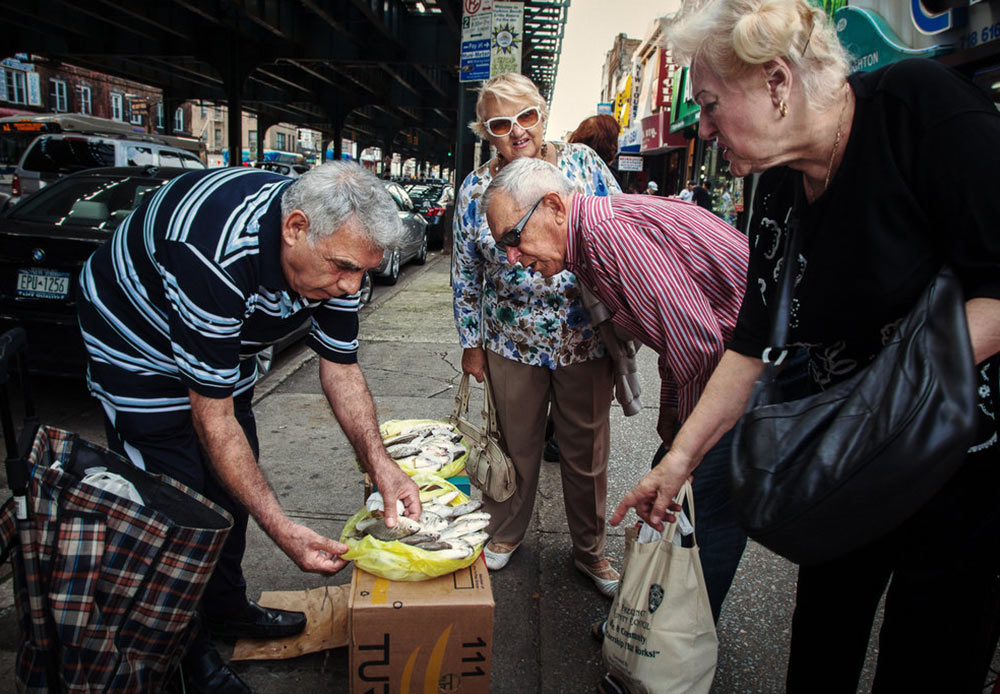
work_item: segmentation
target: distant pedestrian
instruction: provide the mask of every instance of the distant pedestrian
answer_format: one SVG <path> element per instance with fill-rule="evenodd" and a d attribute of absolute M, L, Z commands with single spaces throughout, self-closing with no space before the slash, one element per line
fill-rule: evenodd
<path fill-rule="evenodd" d="M 568 143 L 582 143 L 592 148 L 610 168 L 618 154 L 618 139 L 621 128 L 618 122 L 613 116 L 606 114 L 600 114 L 584 119 L 567 139 Z"/>
<path fill-rule="evenodd" d="M 704 180 L 701 185 L 694 187 L 692 193 L 692 200 L 698 205 L 710 211 L 713 211 L 713 203 L 711 191 L 712 183 L 708 180 Z"/>
<path fill-rule="evenodd" d="M 654 181 L 648 181 L 647 187 L 645 193 L 649 195 L 657 195 L 659 188 L 658 184 Z"/>
<path fill-rule="evenodd" d="M 678 197 L 683 201 L 687 202 L 691 202 L 693 198 L 693 193 L 695 186 L 695 180 L 688 180 L 684 189 L 679 193 Z"/>

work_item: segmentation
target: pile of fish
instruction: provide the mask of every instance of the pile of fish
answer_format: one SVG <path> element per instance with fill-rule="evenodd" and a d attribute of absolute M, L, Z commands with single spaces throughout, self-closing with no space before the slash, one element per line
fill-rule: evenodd
<path fill-rule="evenodd" d="M 467 450 L 462 441 L 462 434 L 446 422 L 433 422 L 417 424 L 405 427 L 398 434 L 385 438 L 383 442 L 390 457 L 402 465 L 410 467 L 419 472 L 436 472 L 466 454 Z"/>
<path fill-rule="evenodd" d="M 483 505 L 481 500 L 472 500 L 453 506 L 448 504 L 458 496 L 459 491 L 451 491 L 437 496 L 423 505 L 423 510 L 418 521 L 399 515 L 395 527 L 389 528 L 385 525 L 383 512 L 374 507 L 370 499 L 367 505 L 372 515 L 355 524 L 354 533 L 359 538 L 370 536 L 381 541 L 397 541 L 423 550 L 434 552 L 439 559 L 464 559 L 473 555 L 477 547 L 488 540 L 489 535 L 484 531 L 490 520 L 490 514 L 480 511 Z"/>

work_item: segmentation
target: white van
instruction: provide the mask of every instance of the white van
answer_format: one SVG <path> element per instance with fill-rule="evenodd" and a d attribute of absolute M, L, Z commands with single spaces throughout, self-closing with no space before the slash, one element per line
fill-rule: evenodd
<path fill-rule="evenodd" d="M 138 166 L 173 167 L 192 169 L 205 169 L 205 165 L 194 153 L 157 143 L 153 136 L 142 136 L 91 134 L 46 134 L 38 136 L 25 151 L 15 171 L 11 185 L 11 194 L 14 199 L 25 196 L 68 173 L 95 167 Z"/>

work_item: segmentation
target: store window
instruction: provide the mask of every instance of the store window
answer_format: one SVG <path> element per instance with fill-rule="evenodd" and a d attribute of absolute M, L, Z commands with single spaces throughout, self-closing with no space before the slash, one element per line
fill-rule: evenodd
<path fill-rule="evenodd" d="M 88 115 L 92 113 L 92 92 L 91 87 L 81 85 L 78 87 L 79 93 L 79 113 Z"/>
<path fill-rule="evenodd" d="M 164 106 L 162 102 L 158 102 L 156 108 L 156 129 L 162 130 L 164 126 Z"/>
<path fill-rule="evenodd" d="M 50 79 L 50 108 L 55 112 L 64 112 L 68 111 L 67 87 L 65 80 Z"/>
<path fill-rule="evenodd" d="M 113 93 L 110 95 L 111 109 L 111 119 L 119 121 L 124 121 L 123 96 L 121 93 Z"/>
<path fill-rule="evenodd" d="M 248 130 L 248 148 L 250 149 L 251 157 L 255 157 L 257 148 L 257 130 Z"/>
<path fill-rule="evenodd" d="M 184 112 L 182 107 L 178 107 L 174 113 L 174 132 L 184 132 Z"/>
<path fill-rule="evenodd" d="M 130 102 L 130 122 L 134 125 L 143 125 L 143 117 L 144 105 L 136 102 Z"/>
<path fill-rule="evenodd" d="M 279 150 L 286 150 L 286 134 L 280 132 L 276 134 L 276 148 Z"/>
<path fill-rule="evenodd" d="M 20 104 L 24 104 L 27 102 L 26 95 L 27 94 L 25 73 L 20 70 L 3 69 L 7 86 L 5 98 L 8 102 Z"/>
<path fill-rule="evenodd" d="M 219 125 L 214 128 L 214 142 L 215 148 L 220 149 L 222 148 L 224 143 L 222 129 Z"/>

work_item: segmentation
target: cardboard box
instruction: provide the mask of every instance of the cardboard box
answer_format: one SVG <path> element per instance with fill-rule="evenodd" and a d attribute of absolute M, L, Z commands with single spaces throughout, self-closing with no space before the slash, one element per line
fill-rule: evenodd
<path fill-rule="evenodd" d="M 488 573 L 482 556 L 470 566 L 452 574 L 421 582 L 398 582 L 376 577 L 355 567 L 352 579 L 349 609 L 351 690 L 352 694 L 417 694 L 434 693 L 489 694 L 494 605 Z"/>

